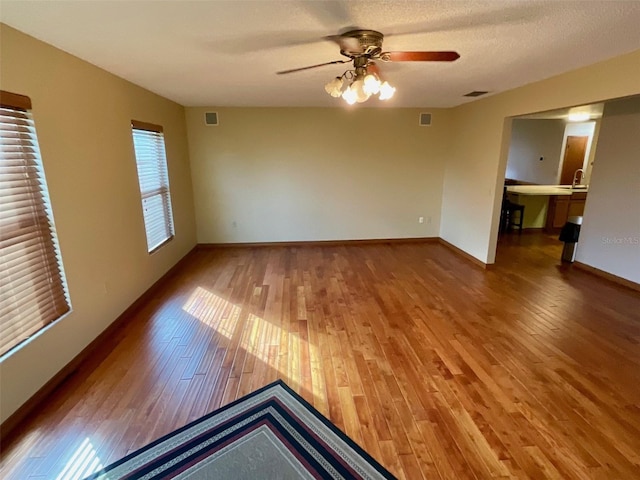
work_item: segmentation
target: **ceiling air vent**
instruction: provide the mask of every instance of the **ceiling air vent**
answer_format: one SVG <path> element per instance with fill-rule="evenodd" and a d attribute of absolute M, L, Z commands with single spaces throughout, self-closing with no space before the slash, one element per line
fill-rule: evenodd
<path fill-rule="evenodd" d="M 205 124 L 208 126 L 217 126 L 219 125 L 217 112 L 206 112 L 205 115 Z"/>
<path fill-rule="evenodd" d="M 422 126 L 429 126 L 431 125 L 432 117 L 431 113 L 420 113 L 419 120 L 419 125 Z"/>
<path fill-rule="evenodd" d="M 488 91 L 473 91 L 463 95 L 466 97 L 478 97 L 484 95 L 488 93 Z"/>

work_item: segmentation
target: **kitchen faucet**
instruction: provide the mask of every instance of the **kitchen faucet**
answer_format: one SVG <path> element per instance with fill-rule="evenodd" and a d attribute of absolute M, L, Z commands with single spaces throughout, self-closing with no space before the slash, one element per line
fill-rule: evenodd
<path fill-rule="evenodd" d="M 577 183 L 577 178 L 579 172 L 580 174 L 580 183 L 577 184 L 581 184 L 584 179 L 585 172 L 584 171 L 581 167 L 574 172 L 572 184 L 572 188 L 576 188 L 575 187 Z"/>

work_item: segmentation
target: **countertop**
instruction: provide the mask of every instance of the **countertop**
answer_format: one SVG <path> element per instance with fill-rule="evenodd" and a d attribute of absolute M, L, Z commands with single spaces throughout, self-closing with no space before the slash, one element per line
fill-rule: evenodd
<path fill-rule="evenodd" d="M 587 193 L 589 187 L 585 186 L 574 188 L 570 185 L 507 185 L 507 192 L 522 195 L 546 195 L 550 196 L 571 195 L 574 193 Z"/>

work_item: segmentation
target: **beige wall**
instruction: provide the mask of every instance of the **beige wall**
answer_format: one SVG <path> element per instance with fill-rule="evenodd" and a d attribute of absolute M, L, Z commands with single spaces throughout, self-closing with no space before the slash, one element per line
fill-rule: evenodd
<path fill-rule="evenodd" d="M 510 117 L 518 115 L 595 102 L 640 93 L 640 50 L 632 53 L 458 107 L 453 110 L 454 125 L 451 155 L 447 158 L 443 191 L 441 237 L 487 264 L 494 262 L 498 228 L 500 204 L 510 136 Z"/>
<path fill-rule="evenodd" d="M 550 119 L 515 119 L 512 124 L 509 152 L 506 170 L 506 178 L 535 184 L 548 185 L 557 184 L 563 137 L 566 123 L 562 120 Z"/>
<path fill-rule="evenodd" d="M 199 243 L 267 242 L 314 240 L 438 237 L 444 168 L 451 129 L 448 111 L 432 110 L 432 127 L 418 126 L 419 109 L 269 108 L 187 108 L 187 120 Z M 220 126 L 204 126 L 204 111 L 219 111 Z M 417 223 L 420 216 L 425 217 L 425 224 Z"/>
<path fill-rule="evenodd" d="M 195 245 L 195 234 L 191 184 L 183 107 L 160 97 L 2 24 L 0 32 L 1 89 L 30 96 L 73 309 L 71 313 L 1 362 L 1 417 L 3 421 L 97 336 L 144 291 Z M 147 251 L 130 126 L 131 118 L 164 125 L 176 235 L 174 240 L 150 257 Z"/>
<path fill-rule="evenodd" d="M 577 253 L 577 260 L 636 283 L 640 283 L 640 96 L 607 103 L 602 118 L 592 178 L 585 208 L 583 225 L 581 230 Z"/>

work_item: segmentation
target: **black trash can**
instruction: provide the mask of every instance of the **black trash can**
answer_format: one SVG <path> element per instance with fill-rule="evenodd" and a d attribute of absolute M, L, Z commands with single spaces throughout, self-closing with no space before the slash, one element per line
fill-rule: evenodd
<path fill-rule="evenodd" d="M 583 218 L 582 216 L 573 216 L 568 218 L 560 233 L 559 240 L 565 242 L 562 253 L 562 261 L 571 262 L 575 260 L 577 245 L 581 226 Z"/>

